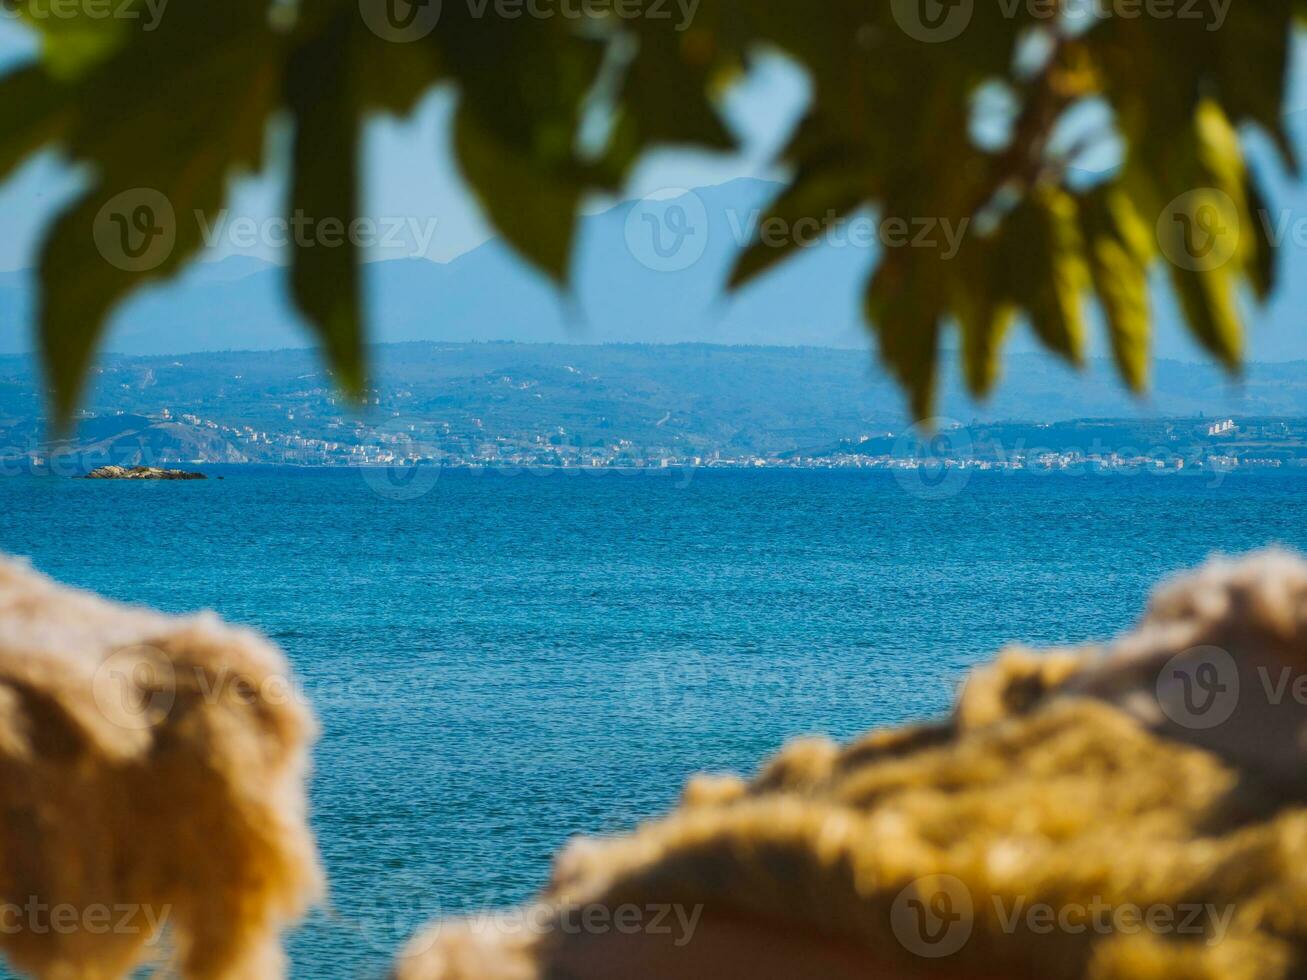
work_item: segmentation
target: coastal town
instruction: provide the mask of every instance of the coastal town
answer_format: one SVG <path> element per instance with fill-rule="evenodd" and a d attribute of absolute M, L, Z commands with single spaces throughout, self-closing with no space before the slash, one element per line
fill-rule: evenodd
<path fill-rule="evenodd" d="M 96 369 L 92 394 L 63 439 L 53 439 L 40 380 L 22 359 L 0 359 L 0 472 L 82 475 L 105 466 L 179 468 L 222 465 L 559 470 L 775 469 L 1006 472 L 1145 472 L 1179 474 L 1249 470 L 1290 470 L 1307 466 L 1307 394 L 1270 376 L 1242 397 L 1243 411 L 1230 410 L 1192 373 L 1159 368 L 1158 391 L 1146 417 L 1139 406 L 1086 382 L 1078 396 L 1053 412 L 1038 409 L 1044 397 L 1017 393 L 999 406 L 976 406 L 942 398 L 945 417 L 923 425 L 906 425 L 898 391 L 869 383 L 859 355 L 845 351 L 706 347 L 480 345 L 401 345 L 377 348 L 376 382 L 356 398 L 344 397 L 311 351 L 223 353 L 170 358 L 115 358 Z M 1028 369 L 1022 377 L 1034 393 L 1055 382 Z"/>
<path fill-rule="evenodd" d="M 686 468 L 908 470 L 923 468 L 985 472 L 1228 472 L 1238 470 L 1307 469 L 1307 418 L 1086 420 L 1044 424 L 1013 422 L 887 429 L 808 448 L 764 453 L 706 447 L 689 452 L 674 444 L 642 445 L 630 439 L 581 440 L 560 425 L 533 432 L 492 432 L 478 418 L 468 427 L 396 415 L 379 423 L 338 417 L 311 427 L 294 425 L 293 413 L 282 428 L 256 428 L 165 408 L 156 415 L 114 414 L 83 419 L 79 439 L 57 443 L 0 444 L 0 466 L 5 472 L 78 471 L 97 467 L 232 464 L 310 467 L 412 467 L 428 465 L 457 469 L 682 469 Z"/>

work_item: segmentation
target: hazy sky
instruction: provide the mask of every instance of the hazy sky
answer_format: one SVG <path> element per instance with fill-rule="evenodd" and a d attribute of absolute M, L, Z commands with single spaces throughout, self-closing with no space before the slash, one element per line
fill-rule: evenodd
<path fill-rule="evenodd" d="M 425 256 L 445 262 L 481 244 L 491 234 L 459 177 L 450 148 L 450 121 L 455 100 L 448 91 L 436 91 L 407 120 L 380 119 L 371 126 L 366 153 L 366 188 L 363 216 L 379 219 L 403 217 L 436 226 Z M 799 118 L 808 98 L 805 77 L 777 56 L 767 61 L 732 93 L 725 108 L 745 147 L 740 153 L 728 155 L 666 151 L 651 155 L 631 178 L 623 197 L 641 197 L 670 188 L 706 187 L 742 176 L 768 176 L 767 166 Z M 0 273 L 32 267 L 42 225 L 77 186 L 76 176 L 50 152 L 30 163 L 0 189 L 0 221 L 7 232 L 0 240 Z M 1253 360 L 1307 356 L 1299 325 L 1304 292 L 1292 286 L 1307 279 L 1307 248 L 1292 247 L 1281 256 L 1286 286 L 1266 310 L 1253 312 Z M 1307 187 L 1293 181 L 1275 164 L 1264 140 L 1252 140 L 1252 156 L 1281 215 L 1307 228 Z M 229 206 L 229 216 L 263 220 L 281 213 L 282 181 L 276 178 L 252 178 L 241 181 Z M 11 16 L 0 13 L 0 69 L 35 56 L 34 37 Z M 1307 74 L 1297 67 L 1289 108 L 1303 158 L 1307 154 Z M 286 148 L 284 131 L 271 149 L 272 174 L 280 174 Z M 245 252 L 274 261 L 284 259 L 285 250 L 267 246 Z M 231 252 L 230 238 L 222 248 L 203 255 L 204 259 L 220 259 Z M 1090 170 L 1111 166 L 1110 158 L 1086 162 Z M 1298 64 L 1302 64 L 1303 41 L 1294 46 Z M 590 204 L 596 210 L 613 202 L 596 200 Z"/>
<path fill-rule="evenodd" d="M 436 218 L 436 232 L 427 256 L 444 262 L 482 243 L 491 234 L 459 177 L 450 149 L 449 128 L 454 101 L 451 93 L 438 91 L 427 98 L 410 120 L 380 119 L 372 125 L 367 144 L 364 213 L 377 219 L 410 215 L 421 221 Z M 807 102 L 806 81 L 800 72 L 779 59 L 771 59 L 732 94 L 726 110 L 745 142 L 744 151 L 736 155 L 665 151 L 652 155 L 631 178 L 625 197 L 639 197 L 666 188 L 707 186 L 742 176 L 761 176 Z M 49 154 L 27 166 L 0 190 L 0 223 L 8 232 L 0 240 L 0 272 L 32 267 L 42 221 L 77 186 L 75 176 Z M 284 189 L 282 181 L 266 178 L 241 181 L 230 213 L 260 219 L 275 215 Z M 6 67 L 36 56 L 32 34 L 10 16 L 0 16 L 0 66 Z M 273 261 L 278 257 L 269 250 L 261 256 Z M 209 258 L 220 258 L 227 252 L 218 251 Z"/>
<path fill-rule="evenodd" d="M 451 154 L 449 134 L 454 97 L 446 90 L 431 94 L 409 120 L 377 119 L 367 139 L 364 214 L 373 218 L 408 217 L 437 221 L 427 257 L 444 262 L 482 243 L 491 233 L 462 182 Z M 786 61 L 770 58 L 731 94 L 726 107 L 729 119 L 744 141 L 742 153 L 727 155 L 668 150 L 651 155 L 631 177 L 624 198 L 640 197 L 668 188 L 709 186 L 741 176 L 769 176 L 767 167 L 801 113 L 808 97 L 805 76 Z M 8 233 L 0 239 L 0 272 L 32 267 L 43 222 L 77 186 L 75 175 L 51 153 L 31 162 L 0 189 L 0 221 Z M 245 216 L 260 220 L 277 214 L 284 187 L 281 180 L 266 177 L 241 180 L 230 203 L 230 216 Z M 36 56 L 34 36 L 11 15 L 0 14 L 0 69 Z M 1296 70 L 1290 111 L 1307 110 L 1307 73 Z M 285 150 L 284 139 L 272 151 L 274 173 Z M 229 243 L 203 257 L 220 258 L 231 252 Z M 248 252 L 276 262 L 276 249 Z M 1299 64 L 1305 46 L 1300 42 L 1296 49 Z M 594 201 L 593 208 L 612 202 Z"/>

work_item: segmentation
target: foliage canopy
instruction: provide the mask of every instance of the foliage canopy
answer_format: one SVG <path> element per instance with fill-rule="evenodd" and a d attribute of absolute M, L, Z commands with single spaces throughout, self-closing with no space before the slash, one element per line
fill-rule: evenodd
<path fill-rule="evenodd" d="M 271 119 L 287 119 L 294 133 L 287 212 L 352 221 L 358 209 L 360 133 L 370 113 L 407 113 L 432 86 L 450 83 L 460 94 L 454 137 L 462 172 L 498 230 L 522 255 L 560 282 L 566 279 L 577 206 L 589 191 L 615 191 L 647 148 L 666 143 L 730 150 L 735 140 L 719 113 L 722 92 L 762 53 L 780 50 L 811 75 L 812 102 L 781 156 L 792 180 L 771 209 L 778 220 L 830 220 L 870 206 L 881 219 L 966 221 L 970 230 L 956 256 L 927 248 L 884 248 L 866 290 L 866 314 L 884 361 L 905 387 L 917 416 L 929 415 L 942 331 L 959 329 L 968 384 L 981 395 L 995 383 L 997 355 L 1014 320 L 1024 316 L 1046 346 L 1074 362 L 1083 355 L 1086 298 L 1100 303 L 1123 378 L 1136 389 L 1147 381 L 1150 287 L 1163 267 L 1195 337 L 1232 369 L 1241 359 L 1240 301 L 1246 289 L 1263 300 L 1273 288 L 1273 248 L 1258 213 L 1265 205 L 1242 152 L 1249 128 L 1270 134 L 1289 168 L 1297 165 L 1281 122 L 1294 17 L 1307 13 L 1307 0 L 703 0 L 688 18 L 667 15 L 671 0 L 622 0 L 549 6 L 549 0 L 171 0 L 6 0 L 41 36 L 42 56 L 0 80 L 0 176 L 51 143 L 92 175 L 84 193 L 52 222 L 41 254 L 40 336 L 57 416 L 71 416 L 110 310 L 145 281 L 174 274 L 202 244 L 196 221 L 160 222 L 159 212 L 214 215 L 223 207 L 231 175 L 264 167 Z M 356 248 L 347 242 L 294 248 L 291 289 L 346 391 L 361 390 L 366 378 Z M 732 282 L 741 285 L 782 259 L 798 240 L 757 242 L 741 254 Z M 1105 142 L 1117 148 L 1121 164 L 1097 183 L 1076 179 L 1078 157 Z M 995 120 L 977 122 L 988 103 L 1002 106 Z M 147 253 L 156 234 L 167 242 L 154 259 Z"/>

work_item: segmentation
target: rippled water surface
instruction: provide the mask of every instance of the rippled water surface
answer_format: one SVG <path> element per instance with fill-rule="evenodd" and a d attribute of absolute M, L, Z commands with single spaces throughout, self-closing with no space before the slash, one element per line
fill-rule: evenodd
<path fill-rule="evenodd" d="M 700 770 L 748 771 L 789 736 L 821 731 L 839 736 L 943 712 L 961 673 L 1005 642 L 1060 643 L 1109 636 L 1129 626 L 1155 578 L 1198 562 L 1214 550 L 1238 552 L 1275 542 L 1307 549 L 1307 476 L 975 476 L 955 495 L 932 501 L 909 492 L 892 475 L 787 471 L 519 476 L 444 473 L 423 497 L 378 491 L 357 472 L 230 469 L 206 483 L 104 483 L 33 477 L 0 479 L 0 547 L 63 581 L 176 612 L 207 608 L 264 631 L 287 650 L 323 723 L 312 790 L 313 818 L 331 881 L 332 902 L 293 937 L 292 952 L 297 977 L 377 977 L 412 928 L 431 917 L 518 903 L 544 881 L 551 853 L 572 835 L 620 830 L 670 806 L 686 776 Z"/>

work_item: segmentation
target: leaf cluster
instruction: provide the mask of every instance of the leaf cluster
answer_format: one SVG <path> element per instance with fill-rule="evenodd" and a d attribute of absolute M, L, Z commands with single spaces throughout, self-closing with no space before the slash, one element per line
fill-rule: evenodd
<path fill-rule="evenodd" d="M 112 308 L 149 280 L 172 275 L 202 246 L 198 214 L 213 216 L 223 207 L 233 177 L 267 166 L 270 131 L 284 125 L 292 135 L 287 213 L 351 222 L 359 210 L 361 133 L 370 115 L 409 112 L 434 85 L 458 90 L 455 142 L 460 169 L 496 228 L 524 257 L 560 282 L 566 280 L 578 207 L 589 192 L 615 192 L 649 148 L 669 144 L 729 151 L 736 139 L 721 113 L 722 95 L 759 57 L 780 51 L 807 70 L 812 101 L 780 157 L 791 178 L 768 215 L 789 225 L 870 210 L 883 222 L 949 221 L 968 230 L 956 255 L 926 247 L 883 247 L 866 289 L 865 310 L 882 358 L 904 386 L 917 417 L 930 414 L 943 332 L 959 330 L 968 383 L 981 396 L 994 386 L 1001 347 L 1015 322 L 1027 321 L 1046 347 L 1076 363 L 1084 354 L 1087 300 L 1099 304 L 1123 378 L 1135 389 L 1147 384 L 1150 291 L 1163 267 L 1194 334 L 1217 359 L 1234 368 L 1241 358 L 1241 299 L 1268 296 L 1275 276 L 1261 193 L 1245 162 L 1242 134 L 1254 127 L 1273 138 L 1289 168 L 1297 166 L 1281 124 L 1292 30 L 1304 0 L 1232 0 L 1228 8 L 1167 4 L 1172 16 L 1124 16 L 1106 0 L 1090 18 L 1072 16 L 1089 5 L 1068 0 L 701 0 L 690 18 L 668 16 L 668 0 L 629 0 L 555 7 L 490 0 L 172 0 L 148 30 L 146 0 L 127 0 L 139 17 L 104 17 L 99 3 L 74 16 L 49 17 L 49 0 L 8 0 L 41 36 L 42 57 L 0 80 L 0 176 L 52 143 L 88 173 L 86 189 L 49 227 L 41 255 L 40 335 L 56 415 L 70 417 Z M 347 392 L 364 388 L 366 367 L 357 253 L 348 240 L 333 247 L 298 241 L 289 269 L 293 295 Z M 157 262 L 106 261 L 113 231 L 158 231 L 134 209 L 113 210 L 146 188 L 172 208 L 168 247 Z M 738 287 L 774 266 L 800 241 L 795 235 L 785 248 L 760 238 L 741 254 L 732 281 Z M 1106 146 L 1119 156 L 1120 164 L 1095 182 L 1078 178 L 1078 160 Z M 1005 109 L 985 119 L 986 96 L 998 93 Z M 944 37 L 927 35 L 940 22 L 964 25 Z"/>

